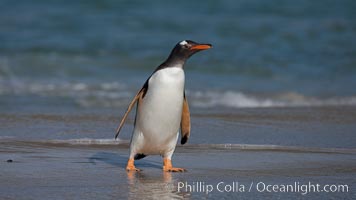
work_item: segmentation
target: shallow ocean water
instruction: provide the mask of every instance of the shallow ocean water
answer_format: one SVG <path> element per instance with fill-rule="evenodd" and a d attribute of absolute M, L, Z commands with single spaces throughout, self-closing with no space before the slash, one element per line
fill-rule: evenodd
<path fill-rule="evenodd" d="M 156 3 L 123 1 L 92 1 L 2 1 L 0 8 L 0 22 L 1 26 L 0 41 L 0 80 L 1 110 L 19 99 L 28 98 L 32 103 L 38 96 L 47 98 L 46 101 L 52 103 L 51 99 L 61 99 L 80 107 L 118 107 L 125 106 L 155 68 L 162 63 L 177 42 L 187 39 L 214 44 L 213 49 L 199 53 L 191 58 L 186 65 L 186 87 L 193 106 L 207 108 L 218 106 L 235 107 L 307 106 L 328 105 L 355 105 L 356 64 L 356 43 L 355 2 L 347 0 L 337 1 L 275 1 L 267 2 L 258 0 L 250 1 L 205 1 L 204 3 L 185 1 L 177 3 L 162 1 Z"/>

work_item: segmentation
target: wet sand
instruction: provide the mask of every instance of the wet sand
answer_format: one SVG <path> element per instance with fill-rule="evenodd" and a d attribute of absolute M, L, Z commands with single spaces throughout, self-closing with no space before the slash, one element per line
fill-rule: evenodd
<path fill-rule="evenodd" d="M 228 114 L 225 110 L 204 111 L 193 113 L 193 136 L 188 145 L 178 146 L 173 158 L 173 165 L 188 169 L 187 173 L 162 173 L 162 159 L 158 156 L 150 156 L 136 162 L 138 168 L 144 170 L 137 173 L 128 173 L 124 170 L 127 161 L 129 132 L 132 127 L 132 120 L 125 128 L 120 141 L 112 141 L 112 132 L 108 131 L 116 121 L 112 113 L 106 111 L 97 115 L 93 114 L 47 113 L 43 114 L 29 113 L 24 114 L 10 113 L 3 114 L 0 118 L 2 123 L 0 145 L 0 199 L 155 199 L 198 199 L 202 198 L 283 199 L 355 199 L 356 172 L 355 117 L 354 108 L 332 108 L 248 109 L 237 110 Z M 348 185 L 348 190 L 332 192 L 318 191 L 269 192 L 263 189 L 262 185 L 298 185 L 299 189 L 307 184 L 332 185 Z M 12 132 L 19 134 L 10 137 Z"/>
<path fill-rule="evenodd" d="M 1 170 L 0 183 L 0 199 L 117 199 L 122 198 L 139 199 L 204 198 L 262 198 L 272 199 L 281 198 L 291 198 L 301 199 L 306 198 L 335 199 L 352 199 L 355 194 L 354 190 L 356 173 L 356 149 L 331 153 L 325 152 L 320 153 L 311 151 L 298 152 L 279 150 L 269 150 L 254 148 L 238 148 L 222 147 L 208 148 L 192 146 L 178 148 L 174 156 L 174 165 L 188 169 L 187 173 L 165 173 L 161 171 L 161 159 L 157 156 L 151 156 L 137 162 L 137 167 L 144 171 L 136 173 L 128 173 L 124 170 L 128 152 L 127 145 L 84 145 L 54 144 L 31 142 L 2 141 L 0 149 Z M 259 192 L 255 185 L 248 191 L 251 183 L 257 184 L 261 182 L 268 184 L 292 184 L 296 181 L 300 184 L 340 184 L 349 186 L 349 192 L 328 193 L 324 192 L 311 192 L 304 195 L 300 192 Z M 230 185 L 237 182 L 241 185 L 246 186 L 243 191 L 229 191 L 221 192 L 215 187 L 221 182 L 221 190 L 225 190 L 222 185 Z M 183 187 L 178 189 L 179 184 L 200 185 L 193 189 Z M 214 190 L 208 193 L 203 188 L 208 185 L 214 186 Z M 11 158 L 12 162 L 6 162 Z"/>

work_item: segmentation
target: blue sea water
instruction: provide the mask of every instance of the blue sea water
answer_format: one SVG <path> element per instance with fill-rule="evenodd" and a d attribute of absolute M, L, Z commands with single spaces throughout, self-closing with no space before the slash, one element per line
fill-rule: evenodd
<path fill-rule="evenodd" d="M 187 95 L 193 107 L 208 108 L 220 106 L 234 108 L 249 107 L 345 105 L 356 105 L 356 2 L 351 0 L 332 1 L 328 0 L 310 1 L 306 0 L 294 1 L 233 0 L 219 1 L 119 1 L 109 0 L 55 1 L 36 0 L 20 1 L 2 0 L 0 4 L 0 110 L 17 109 L 19 105 L 36 105 L 40 107 L 58 103 L 64 106 L 84 108 L 125 107 L 129 101 L 155 68 L 164 61 L 175 44 L 180 41 L 186 39 L 213 44 L 214 48 L 194 55 L 185 66 Z"/>

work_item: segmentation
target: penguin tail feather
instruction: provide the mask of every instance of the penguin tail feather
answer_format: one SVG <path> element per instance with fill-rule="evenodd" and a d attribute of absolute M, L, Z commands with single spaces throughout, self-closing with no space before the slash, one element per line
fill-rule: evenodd
<path fill-rule="evenodd" d="M 137 154 L 134 156 L 134 160 L 138 160 L 143 158 L 147 156 L 148 155 L 142 154 Z"/>

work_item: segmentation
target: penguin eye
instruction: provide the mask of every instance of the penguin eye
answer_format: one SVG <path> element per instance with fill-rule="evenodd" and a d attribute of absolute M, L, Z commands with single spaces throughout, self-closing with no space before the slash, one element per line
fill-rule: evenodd
<path fill-rule="evenodd" d="M 183 49 L 187 49 L 190 48 L 191 45 L 185 40 L 184 40 L 178 44 L 180 44 L 180 45 Z"/>

